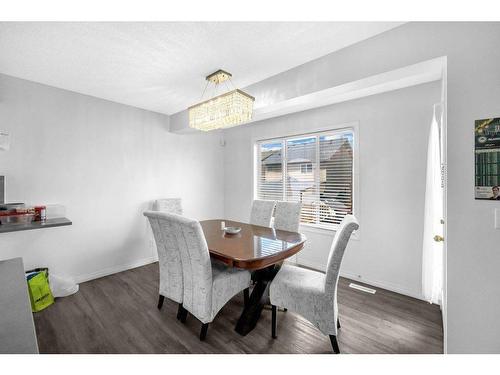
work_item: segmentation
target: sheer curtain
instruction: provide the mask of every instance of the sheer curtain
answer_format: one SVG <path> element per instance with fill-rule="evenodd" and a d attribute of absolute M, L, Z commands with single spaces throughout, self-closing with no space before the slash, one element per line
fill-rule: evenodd
<path fill-rule="evenodd" d="M 443 225 L 441 221 L 443 218 L 443 191 L 441 177 L 441 156 L 440 127 L 441 117 L 436 114 L 436 106 L 435 104 L 433 117 L 429 132 L 427 162 L 424 222 L 423 253 L 422 281 L 423 293 L 425 299 L 432 303 L 438 304 L 441 302 L 443 283 L 443 242 L 438 242 L 433 239 L 435 235 L 443 236 Z"/>

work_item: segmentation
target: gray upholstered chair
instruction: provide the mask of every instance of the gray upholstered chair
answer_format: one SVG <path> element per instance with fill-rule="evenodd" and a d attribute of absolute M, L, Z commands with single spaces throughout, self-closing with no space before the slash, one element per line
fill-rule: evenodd
<path fill-rule="evenodd" d="M 276 306 L 285 306 L 290 310 L 299 314 L 311 322 L 324 334 L 329 335 L 334 352 L 340 353 L 338 343 L 336 338 L 340 323 L 338 316 L 337 293 L 337 288 L 341 263 L 348 242 L 353 231 L 359 228 L 358 222 L 354 216 L 348 214 L 342 222 L 334 237 L 327 264 L 326 274 L 290 265 L 284 265 L 273 280 L 270 287 L 270 298 L 272 306 L 272 337 L 276 339 Z"/>
<path fill-rule="evenodd" d="M 299 230 L 301 207 L 302 209 L 302 203 L 298 202 L 292 202 L 278 201 L 276 205 L 274 217 L 274 227 L 275 229 L 293 232 L 298 232 Z"/>
<path fill-rule="evenodd" d="M 180 320 L 184 312 L 182 306 L 184 289 L 183 284 L 181 258 L 178 242 L 172 217 L 173 215 L 163 212 L 151 211 L 147 211 L 143 213 L 148 219 L 152 229 L 156 244 L 158 255 L 160 276 L 158 309 L 161 309 L 165 297 L 177 302 L 179 306 L 177 317 Z"/>
<path fill-rule="evenodd" d="M 270 227 L 274 209 L 276 202 L 267 200 L 254 200 L 252 204 L 250 219 L 250 224 L 262 226 L 266 227 Z"/>
<path fill-rule="evenodd" d="M 159 199 L 154 202 L 153 209 L 154 211 L 158 211 L 176 214 L 178 215 L 182 215 L 183 214 L 181 198 L 167 198 L 165 199 Z"/>
<path fill-rule="evenodd" d="M 183 295 L 183 307 L 203 323 L 200 334 L 200 340 L 205 340 L 209 323 L 212 322 L 219 310 L 236 294 L 249 288 L 250 280 L 250 273 L 246 270 L 228 267 L 216 261 L 211 262 L 209 252 L 202 228 L 199 222 L 195 220 L 175 215 L 175 226 L 174 230 L 178 238 L 181 257 L 184 290 Z M 181 318 L 185 322 L 185 317 Z"/>

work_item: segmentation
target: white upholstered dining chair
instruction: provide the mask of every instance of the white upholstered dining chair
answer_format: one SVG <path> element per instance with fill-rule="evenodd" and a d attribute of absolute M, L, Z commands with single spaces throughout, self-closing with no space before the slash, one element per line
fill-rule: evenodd
<path fill-rule="evenodd" d="M 182 306 L 184 289 L 183 284 L 181 258 L 177 237 L 175 231 L 175 223 L 172 219 L 173 215 L 163 212 L 151 211 L 147 211 L 143 213 L 148 219 L 152 229 L 156 244 L 159 262 L 159 271 L 160 275 L 159 286 L 159 294 L 158 309 L 161 309 L 165 296 L 179 304 L 177 318 L 181 319 L 184 312 Z"/>
<path fill-rule="evenodd" d="M 275 229 L 293 232 L 299 232 L 300 218 L 302 203 L 300 202 L 292 202 L 278 201 L 276 205 L 274 217 L 274 227 Z"/>
<path fill-rule="evenodd" d="M 276 306 L 282 306 L 301 315 L 312 323 L 325 335 L 329 335 L 332 346 L 335 353 L 340 353 L 336 336 L 341 323 L 338 316 L 337 291 L 340 267 L 347 245 L 353 231 L 360 227 L 354 215 L 347 215 L 341 223 L 334 237 L 330 251 L 326 270 L 326 274 L 290 265 L 284 265 L 273 280 L 270 287 L 270 299 L 272 306 L 272 337 L 276 339 Z"/>
<path fill-rule="evenodd" d="M 266 227 L 270 227 L 276 202 L 268 200 L 254 200 L 252 204 L 250 219 L 250 224 L 262 226 Z"/>
<path fill-rule="evenodd" d="M 158 211 L 176 214 L 178 215 L 182 215 L 183 214 L 182 203 L 181 198 L 167 198 L 163 199 L 159 199 L 154 201 L 153 208 L 154 211 Z"/>
<path fill-rule="evenodd" d="M 205 340 L 209 324 L 224 305 L 234 296 L 241 291 L 248 290 L 250 283 L 250 273 L 246 270 L 228 267 L 221 263 L 211 260 L 205 237 L 200 223 L 195 220 L 175 215 L 175 226 L 174 230 L 177 235 L 181 257 L 184 290 L 183 295 L 183 307 L 198 319 L 202 324 L 200 335 L 200 340 Z"/>

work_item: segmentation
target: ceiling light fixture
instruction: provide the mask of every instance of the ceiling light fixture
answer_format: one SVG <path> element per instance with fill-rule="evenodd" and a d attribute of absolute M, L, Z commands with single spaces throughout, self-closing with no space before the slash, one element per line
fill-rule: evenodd
<path fill-rule="evenodd" d="M 201 102 L 188 108 L 189 114 L 189 127 L 204 131 L 228 128 L 242 124 L 251 120 L 253 109 L 254 97 L 234 87 L 231 80 L 232 75 L 225 71 L 219 70 L 206 77 L 207 83 L 202 95 L 202 99 L 209 84 L 214 83 L 214 96 L 210 99 Z M 223 81 L 229 91 L 217 96 L 215 95 L 219 86 Z M 233 90 L 230 90 L 227 81 L 233 86 Z"/>

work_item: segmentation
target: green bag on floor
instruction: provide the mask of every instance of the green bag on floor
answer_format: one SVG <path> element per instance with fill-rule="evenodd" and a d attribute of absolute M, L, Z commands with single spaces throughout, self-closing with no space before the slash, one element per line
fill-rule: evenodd
<path fill-rule="evenodd" d="M 33 312 L 37 312 L 42 310 L 54 303 L 54 298 L 51 291 L 48 278 L 48 268 L 39 268 L 26 273 L 29 294 L 32 310 Z"/>

